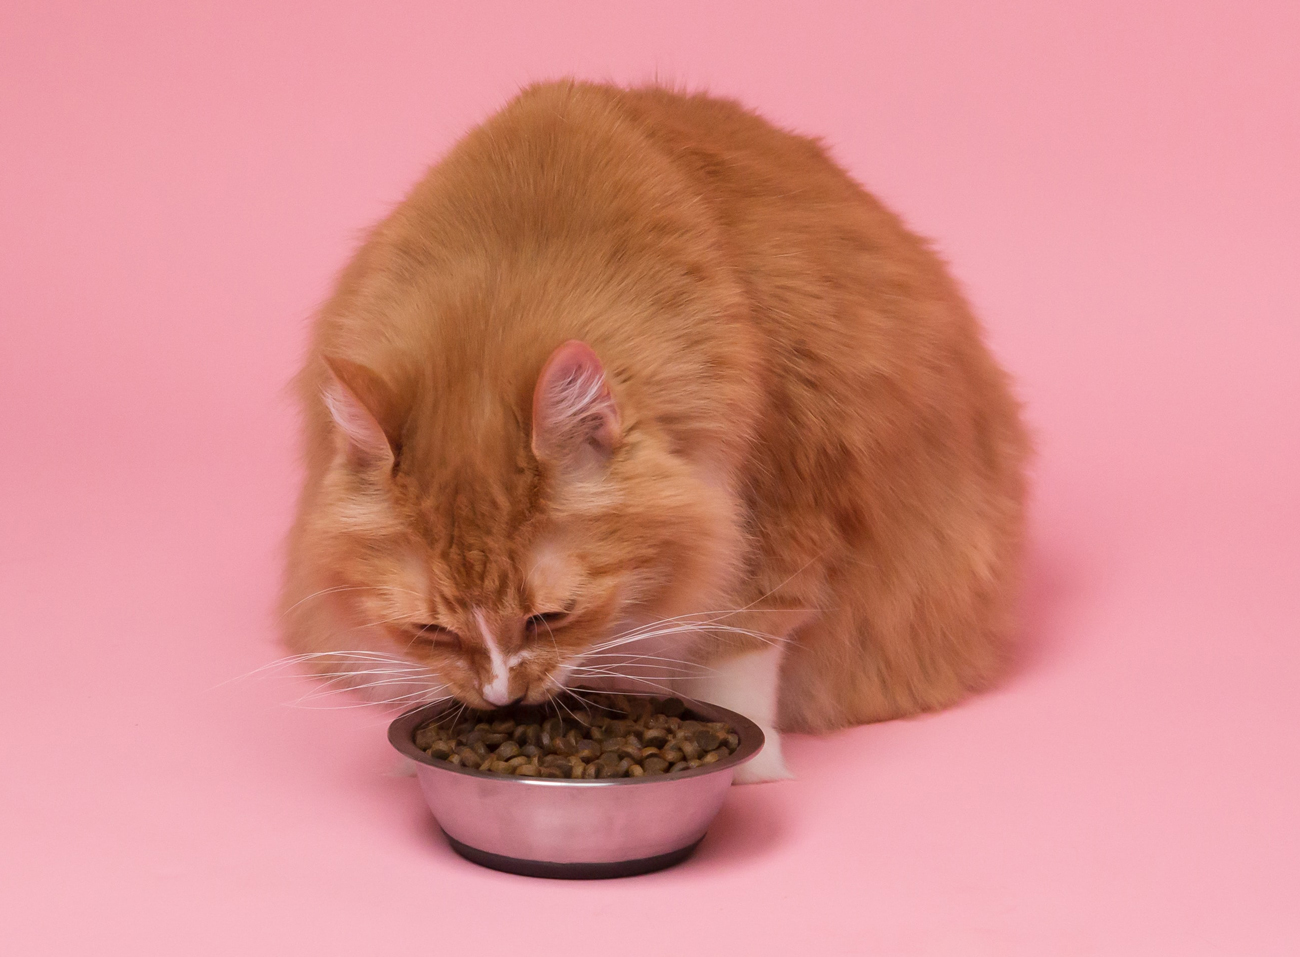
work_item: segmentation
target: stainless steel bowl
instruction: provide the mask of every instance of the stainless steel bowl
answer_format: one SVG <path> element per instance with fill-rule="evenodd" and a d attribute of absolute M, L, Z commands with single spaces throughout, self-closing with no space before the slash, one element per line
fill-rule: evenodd
<path fill-rule="evenodd" d="M 753 758 L 764 745 L 762 729 L 741 715 L 708 703 L 686 700 L 688 716 L 705 721 L 727 721 L 737 732 L 740 747 L 728 758 L 690 771 L 636 778 L 572 780 L 513 777 L 458 767 L 429 757 L 414 745 L 414 730 L 449 707 L 442 703 L 406 712 L 390 724 L 389 740 L 398 751 L 416 762 L 418 779 L 427 803 L 454 850 L 471 861 L 495 869 L 533 876 L 563 878 L 599 878 L 628 876 L 664 868 L 684 860 L 695 849 L 721 807 L 737 767 Z"/>

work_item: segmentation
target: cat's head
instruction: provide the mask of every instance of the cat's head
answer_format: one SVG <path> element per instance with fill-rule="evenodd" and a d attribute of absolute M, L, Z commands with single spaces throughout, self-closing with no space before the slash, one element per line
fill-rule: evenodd
<path fill-rule="evenodd" d="M 543 701 L 565 686 L 605 674 L 613 650 L 638 625 L 705 608 L 734 574 L 740 551 L 739 507 L 727 480 L 685 453 L 641 415 L 589 345 L 569 340 L 507 380 L 466 371 L 454 377 L 388 376 L 340 357 L 324 358 L 322 397 L 329 413 L 334 444 L 311 517 L 313 553 L 297 557 L 316 566 L 314 578 L 344 611 L 344 622 L 328 646 L 409 663 L 407 669 L 356 667 L 360 683 L 380 699 L 397 697 L 384 692 L 428 686 L 476 707 Z"/>

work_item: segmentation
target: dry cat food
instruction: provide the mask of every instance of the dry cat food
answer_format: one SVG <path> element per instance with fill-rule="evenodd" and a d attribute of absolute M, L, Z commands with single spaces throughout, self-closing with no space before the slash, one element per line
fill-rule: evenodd
<path fill-rule="evenodd" d="M 577 780 L 651 776 L 675 773 L 715 763 L 730 756 L 739 746 L 739 737 L 727 723 L 695 720 L 687 717 L 685 704 L 678 698 L 631 697 L 620 694 L 584 693 L 579 700 L 552 711 L 523 706 L 431 720 L 415 730 L 415 744 L 432 758 L 462 767 L 508 775 Z"/>

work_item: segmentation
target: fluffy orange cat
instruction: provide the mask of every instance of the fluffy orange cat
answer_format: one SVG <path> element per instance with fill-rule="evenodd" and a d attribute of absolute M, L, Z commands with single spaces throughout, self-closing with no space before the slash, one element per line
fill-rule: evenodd
<path fill-rule="evenodd" d="M 676 690 L 735 709 L 764 726 L 770 744 L 742 777 L 758 781 L 786 776 L 777 730 L 822 731 L 944 707 L 992 681 L 1006 662 L 1021 549 L 1027 442 L 1006 378 L 982 343 L 978 324 L 936 255 L 807 139 L 784 132 L 734 103 L 701 95 L 564 82 L 533 86 L 458 143 L 370 235 L 320 314 L 298 385 L 305 415 L 306 479 L 290 540 L 284 600 L 287 645 L 320 674 L 387 702 L 414 703 L 450 696 L 476 707 L 545 700 L 576 683 Z"/>

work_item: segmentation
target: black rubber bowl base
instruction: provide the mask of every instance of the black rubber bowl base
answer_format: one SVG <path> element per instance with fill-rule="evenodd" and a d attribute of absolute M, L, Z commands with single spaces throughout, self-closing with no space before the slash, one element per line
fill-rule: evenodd
<path fill-rule="evenodd" d="M 453 849 L 464 858 L 476 864 L 500 871 L 532 877 L 556 879 L 585 880 L 621 878 L 658 871 L 682 862 L 692 854 L 703 838 L 683 848 L 664 854 L 627 861 L 592 863 L 568 863 L 536 861 L 500 855 L 473 848 L 453 838 L 444 831 L 444 835 Z"/>

